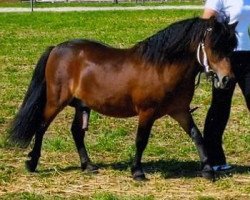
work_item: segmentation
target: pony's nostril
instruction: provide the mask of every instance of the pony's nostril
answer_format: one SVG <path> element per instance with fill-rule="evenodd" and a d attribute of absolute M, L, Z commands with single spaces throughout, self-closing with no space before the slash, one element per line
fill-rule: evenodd
<path fill-rule="evenodd" d="M 231 84 L 235 83 L 234 82 L 234 78 L 227 76 L 225 76 L 224 78 L 223 76 L 222 83 L 225 88 L 231 87 Z"/>
<path fill-rule="evenodd" d="M 222 82 L 224 86 L 225 84 L 225 87 L 228 83 L 230 79 L 229 76 L 224 76 L 226 77 L 223 77 Z"/>

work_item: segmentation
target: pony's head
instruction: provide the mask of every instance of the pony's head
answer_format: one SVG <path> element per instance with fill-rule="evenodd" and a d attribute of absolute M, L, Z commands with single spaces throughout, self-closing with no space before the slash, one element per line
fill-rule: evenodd
<path fill-rule="evenodd" d="M 207 25 L 204 30 L 204 34 L 202 39 L 198 46 L 197 51 L 197 60 L 204 68 L 205 73 L 212 78 L 215 87 L 222 89 L 227 88 L 230 82 L 230 80 L 234 78 L 231 67 L 230 59 L 229 58 L 232 53 L 237 46 L 237 39 L 235 29 L 237 23 L 230 25 L 226 22 L 222 23 L 219 22 L 213 17 L 207 20 Z"/>

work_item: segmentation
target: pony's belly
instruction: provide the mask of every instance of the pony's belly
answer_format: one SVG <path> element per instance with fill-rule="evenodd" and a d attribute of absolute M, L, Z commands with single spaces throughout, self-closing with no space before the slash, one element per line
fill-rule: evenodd
<path fill-rule="evenodd" d="M 107 116 L 123 118 L 130 117 L 137 115 L 136 111 L 130 99 L 131 98 L 120 97 L 122 98 L 97 98 L 91 97 L 93 98 L 87 98 L 91 96 L 89 96 L 85 98 L 84 97 L 84 101 L 87 106 L 91 109 L 97 112 Z"/>
<path fill-rule="evenodd" d="M 94 105 L 90 106 L 91 109 L 99 113 L 107 116 L 114 117 L 124 118 L 136 116 L 137 114 L 134 110 L 128 107 L 115 106 L 106 104 L 100 106 L 96 106 Z"/>

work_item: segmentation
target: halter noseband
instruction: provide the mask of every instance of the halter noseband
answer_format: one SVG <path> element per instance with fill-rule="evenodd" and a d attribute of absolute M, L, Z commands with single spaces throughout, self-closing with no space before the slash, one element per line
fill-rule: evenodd
<path fill-rule="evenodd" d="M 202 67 L 203 65 L 205 73 L 208 74 L 212 71 L 210 68 L 209 64 L 208 63 L 207 55 L 205 49 L 205 44 L 204 44 L 206 36 L 208 32 L 212 31 L 212 30 L 211 26 L 209 29 L 208 27 L 204 34 L 204 36 L 202 40 L 199 44 L 197 50 L 197 60 Z M 202 52 L 203 61 L 202 63 L 201 59 L 201 54 Z"/>

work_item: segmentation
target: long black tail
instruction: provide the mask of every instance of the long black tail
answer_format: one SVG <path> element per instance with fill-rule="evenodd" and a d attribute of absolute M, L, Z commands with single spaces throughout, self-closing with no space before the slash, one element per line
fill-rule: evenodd
<path fill-rule="evenodd" d="M 28 89 L 26 93 L 25 97 L 21 106 L 11 125 L 10 130 L 9 141 L 23 148 L 27 147 L 30 143 L 36 131 L 39 127 L 43 119 L 43 111 L 45 106 L 46 100 L 46 90 L 45 73 L 45 69 L 47 61 L 51 51 L 55 47 L 49 47 L 43 54 L 39 60 L 34 71 L 33 76 Z"/>

